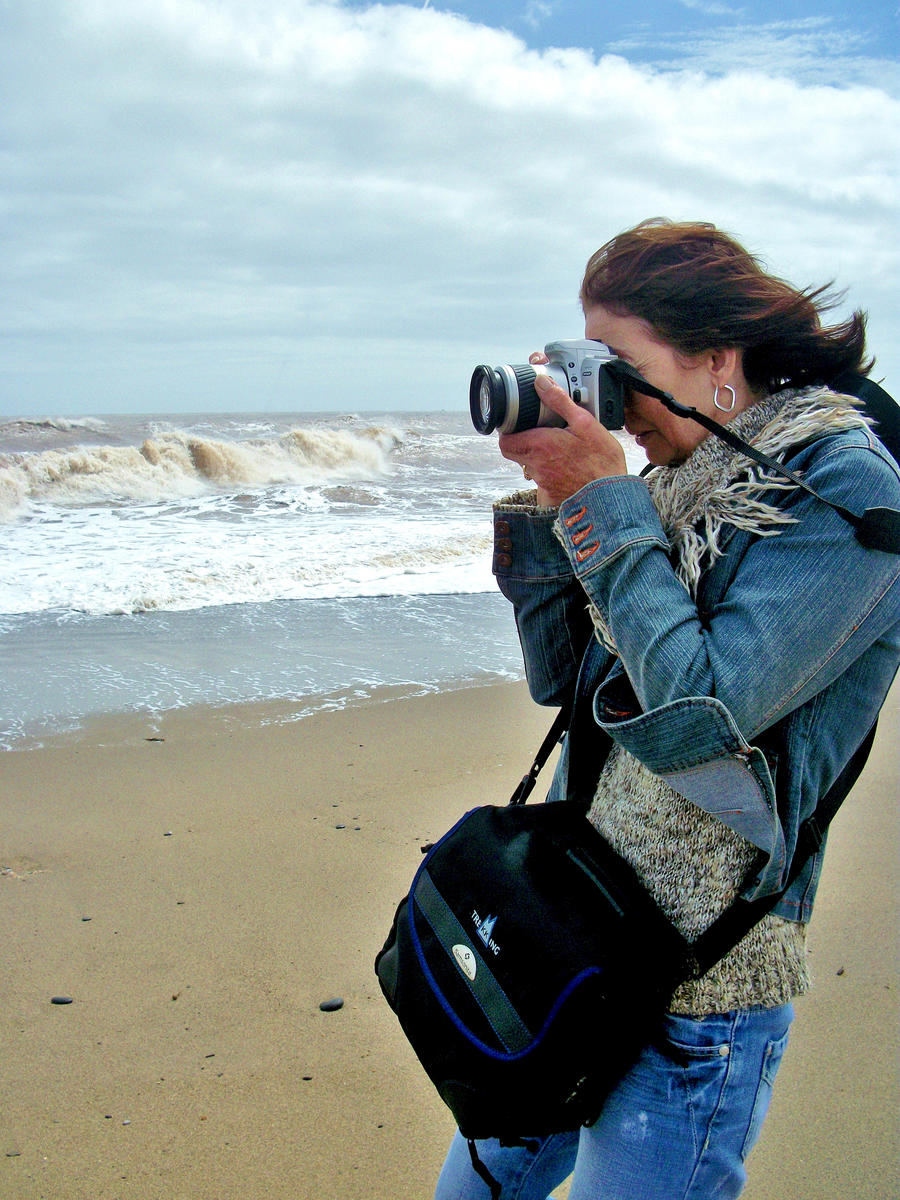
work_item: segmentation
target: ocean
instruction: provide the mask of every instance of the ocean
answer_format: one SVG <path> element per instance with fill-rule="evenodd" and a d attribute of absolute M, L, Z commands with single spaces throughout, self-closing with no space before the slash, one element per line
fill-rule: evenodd
<path fill-rule="evenodd" d="M 304 711 L 344 705 L 387 685 L 405 695 L 523 677 L 521 657 L 509 606 L 498 593 L 491 574 L 491 501 L 521 484 L 520 470 L 500 457 L 495 438 L 480 437 L 462 413 L 118 415 L 67 420 L 0 420 L 0 519 L 3 549 L 0 576 L 0 748 L 17 749 L 80 727 L 92 715 L 135 711 L 151 714 L 188 705 L 273 700 L 301 701 Z M 641 452 L 626 443 L 629 459 L 639 467 Z"/>

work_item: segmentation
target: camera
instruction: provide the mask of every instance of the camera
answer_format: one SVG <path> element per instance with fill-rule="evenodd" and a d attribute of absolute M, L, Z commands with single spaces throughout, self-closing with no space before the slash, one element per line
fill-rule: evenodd
<path fill-rule="evenodd" d="M 469 395 L 471 416 L 475 429 L 481 434 L 518 432 L 538 427 L 564 425 L 564 421 L 543 405 L 534 387 L 534 381 L 538 373 L 546 374 L 567 391 L 574 402 L 588 411 L 608 429 L 623 428 L 625 387 L 621 375 L 609 364 L 622 365 L 600 342 L 586 340 L 553 341 L 544 348 L 549 362 L 545 365 L 502 365 L 494 368 L 484 365 L 476 367 L 471 378 Z"/>

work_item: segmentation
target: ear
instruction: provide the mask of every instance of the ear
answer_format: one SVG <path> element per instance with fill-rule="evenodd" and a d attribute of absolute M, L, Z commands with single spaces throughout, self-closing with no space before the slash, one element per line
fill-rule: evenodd
<path fill-rule="evenodd" d="M 742 351 L 735 347 L 724 347 L 708 351 L 706 358 L 706 363 L 712 381 L 715 385 L 722 386 L 726 384 L 733 384 L 736 376 L 742 374 Z"/>

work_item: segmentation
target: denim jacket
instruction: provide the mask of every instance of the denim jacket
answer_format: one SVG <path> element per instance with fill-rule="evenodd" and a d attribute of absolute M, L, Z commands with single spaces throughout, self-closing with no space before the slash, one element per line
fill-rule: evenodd
<path fill-rule="evenodd" d="M 513 603 L 530 691 L 537 703 L 559 705 L 575 690 L 591 704 L 596 725 L 683 796 L 742 835 L 761 851 L 762 868 L 746 895 L 753 898 L 779 891 L 790 865 L 800 827 L 876 720 L 900 660 L 900 555 L 862 547 L 849 524 L 829 506 L 799 490 L 771 496 L 797 520 L 769 538 L 732 528 L 722 554 L 705 573 L 696 604 L 673 572 L 666 537 L 643 479 L 627 476 L 593 481 L 553 511 L 504 502 L 495 507 L 494 571 L 501 591 Z M 876 506 L 900 509 L 900 470 L 878 440 L 863 428 L 820 438 L 790 456 L 787 463 L 823 496 L 856 512 Z M 790 920 L 809 920 L 821 865 L 821 852 L 810 861 L 774 910 Z M 593 635 L 588 599 L 615 633 L 619 657 L 611 656 Z M 549 798 L 565 796 L 569 747 L 564 747 Z"/>

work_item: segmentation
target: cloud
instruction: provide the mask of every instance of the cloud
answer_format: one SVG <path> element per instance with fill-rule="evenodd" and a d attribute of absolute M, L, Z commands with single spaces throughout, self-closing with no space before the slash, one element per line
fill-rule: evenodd
<path fill-rule="evenodd" d="M 688 11 L 696 11 L 708 16 L 740 16 L 746 11 L 742 8 L 737 9 L 724 4 L 712 2 L 712 0 L 679 0 L 680 5 Z"/>
<path fill-rule="evenodd" d="M 552 16 L 558 4 L 546 2 L 546 0 L 530 0 L 524 11 L 522 20 L 531 28 L 537 30 Z"/>
<path fill-rule="evenodd" d="M 700 69 L 713 76 L 746 69 L 773 77 L 782 77 L 806 84 L 843 87 L 851 85 L 874 86 L 895 96 L 900 95 L 900 67 L 871 21 L 836 21 L 831 17 L 820 15 L 748 24 L 746 10 L 733 10 L 717 5 L 706 5 L 700 0 L 679 0 L 686 9 L 717 17 L 732 17 L 736 19 L 688 33 L 646 29 L 642 35 L 619 39 L 610 46 L 610 50 L 628 55 L 638 50 L 658 68 L 671 70 Z"/>
<path fill-rule="evenodd" d="M 426 7 L 383 5 L 359 9 L 309 0 L 270 0 L 251 5 L 209 0 L 47 0 L 7 17 L 5 209 L 12 236 L 2 314 L 5 334 L 2 411 L 98 411 L 113 404 L 138 408 L 459 405 L 472 363 L 527 350 L 548 338 L 578 334 L 577 288 L 588 253 L 617 230 L 653 214 L 712 219 L 739 235 L 777 271 L 804 285 L 837 277 L 854 300 L 892 318 L 897 298 L 898 100 L 872 84 L 828 85 L 751 68 L 743 60 L 725 72 L 660 69 L 578 49 L 531 51 L 516 36 Z"/>

